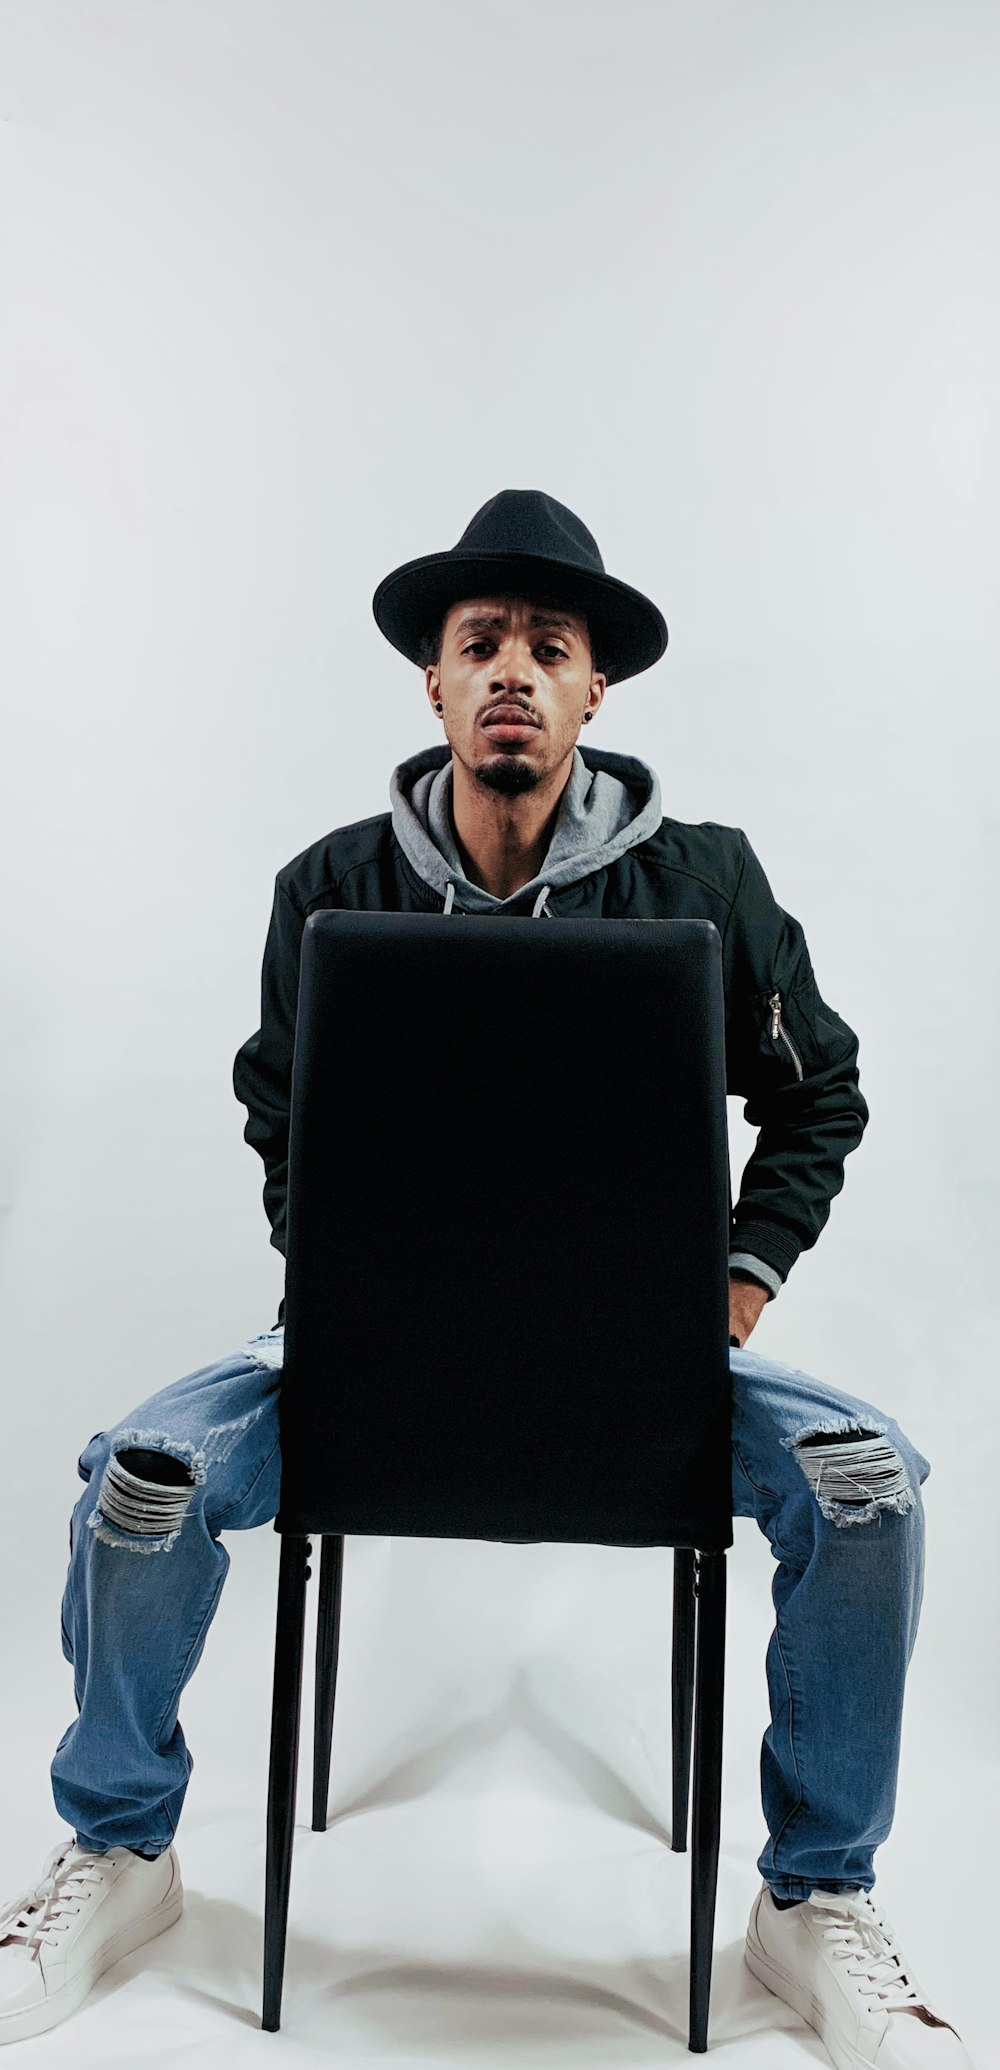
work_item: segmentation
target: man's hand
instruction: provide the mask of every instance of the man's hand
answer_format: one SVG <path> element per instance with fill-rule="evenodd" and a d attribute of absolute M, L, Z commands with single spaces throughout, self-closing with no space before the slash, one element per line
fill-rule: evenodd
<path fill-rule="evenodd" d="M 761 1312 L 769 1300 L 768 1290 L 759 1283 L 739 1280 L 730 1275 L 729 1280 L 729 1334 L 738 1336 L 741 1349 L 753 1330 Z"/>

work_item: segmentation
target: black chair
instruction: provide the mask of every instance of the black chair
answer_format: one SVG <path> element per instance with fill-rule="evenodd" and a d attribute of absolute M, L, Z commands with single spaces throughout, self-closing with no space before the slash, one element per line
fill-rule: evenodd
<path fill-rule="evenodd" d="M 706 2052 L 719 1847 L 727 1548 L 732 1542 L 728 1309 L 729 1182 L 721 939 L 711 921 L 560 920 L 324 911 L 310 916 L 303 935 L 291 1106 L 281 1446 L 280 1552 L 268 1806 L 263 2029 L 279 2028 L 289 1896 L 310 1538 L 322 1538 L 317 1618 L 312 1827 L 326 1829 L 344 1542 L 348 1533 L 673 1547 L 672 1849 L 686 1849 L 694 1741 L 689 2049 Z M 429 1218 L 442 1222 L 450 1239 L 438 1254 L 424 1234 Z"/>

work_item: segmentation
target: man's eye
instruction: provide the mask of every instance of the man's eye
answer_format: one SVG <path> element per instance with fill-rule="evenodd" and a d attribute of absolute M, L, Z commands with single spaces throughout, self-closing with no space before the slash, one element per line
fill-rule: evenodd
<path fill-rule="evenodd" d="M 489 647 L 492 643 L 487 640 L 484 639 L 467 643 L 462 652 L 474 652 L 478 649 Z M 552 643 L 544 643 L 540 651 L 546 651 L 554 655 L 558 658 L 567 658 L 564 650 Z"/>
<path fill-rule="evenodd" d="M 555 645 L 551 640 L 545 640 L 537 651 L 541 654 L 555 654 L 556 660 L 566 660 L 565 649 Z M 480 648 L 491 648 L 494 640 L 469 640 L 461 651 L 465 654 L 476 654 Z"/>

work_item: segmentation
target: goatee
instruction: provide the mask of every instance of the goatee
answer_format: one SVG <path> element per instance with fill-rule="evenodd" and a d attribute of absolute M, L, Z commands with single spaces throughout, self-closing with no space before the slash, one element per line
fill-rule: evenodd
<path fill-rule="evenodd" d="M 474 772 L 475 780 L 484 787 L 505 795 L 514 795 L 526 792 L 537 786 L 544 772 L 539 769 L 526 757 L 496 757 L 485 763 L 476 765 Z"/>

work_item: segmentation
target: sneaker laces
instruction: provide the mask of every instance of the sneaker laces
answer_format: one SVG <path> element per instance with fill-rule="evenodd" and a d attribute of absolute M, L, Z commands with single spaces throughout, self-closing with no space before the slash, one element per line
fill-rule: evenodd
<path fill-rule="evenodd" d="M 100 1882 L 102 1856 L 79 1848 L 73 1838 L 57 1847 L 46 1861 L 42 1877 L 34 1889 L 20 1895 L 5 1912 L 0 1912 L 0 1945 L 23 1944 L 34 1957 L 44 1944 L 52 1945 L 61 1931 L 66 1930 L 92 1892 L 86 1885 Z"/>
<path fill-rule="evenodd" d="M 830 1943 L 833 1960 L 846 1963 L 846 1974 L 855 1980 L 860 1996 L 877 2002 L 886 2012 L 924 2008 L 927 2002 L 910 1981 L 894 1930 L 885 1913 L 868 1892 L 832 1893 L 814 1890 L 808 1902 L 828 1915 L 828 1923 L 823 1929 L 823 1940 Z"/>

